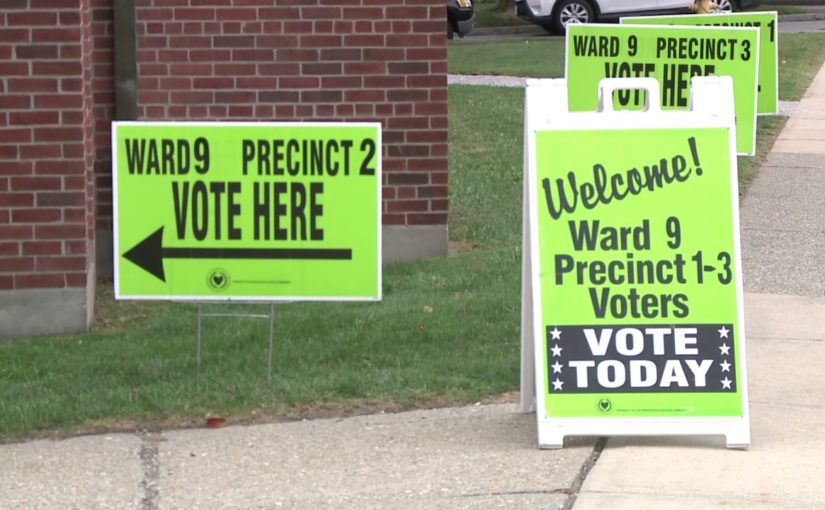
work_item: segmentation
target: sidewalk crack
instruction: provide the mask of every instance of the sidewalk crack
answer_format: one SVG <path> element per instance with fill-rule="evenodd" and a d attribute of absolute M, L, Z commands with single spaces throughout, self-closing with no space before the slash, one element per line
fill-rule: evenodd
<path fill-rule="evenodd" d="M 607 443 L 607 437 L 600 437 L 596 442 L 590 456 L 585 460 L 571 486 L 567 498 L 560 510 L 571 510 L 573 507 L 583 484 L 590 472 L 600 457 Z"/>
<path fill-rule="evenodd" d="M 160 473 L 159 464 L 159 443 L 165 440 L 160 432 L 156 432 L 144 431 L 137 434 L 141 441 L 141 445 L 139 455 L 141 462 L 143 474 L 143 478 L 140 485 L 142 490 L 143 496 L 141 502 L 141 510 L 159 510 L 159 477 Z"/>

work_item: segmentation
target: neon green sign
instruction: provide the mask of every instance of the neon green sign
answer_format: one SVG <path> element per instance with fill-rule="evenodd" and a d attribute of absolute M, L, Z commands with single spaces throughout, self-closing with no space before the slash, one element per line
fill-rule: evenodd
<path fill-rule="evenodd" d="M 637 25 L 641 24 L 656 25 L 677 25 L 727 27 L 754 27 L 759 29 L 760 42 L 757 105 L 757 114 L 776 114 L 778 110 L 778 21 L 776 12 L 761 12 L 757 11 L 723 14 L 688 15 L 682 16 L 628 17 L 620 19 L 621 24 Z"/>
<path fill-rule="evenodd" d="M 736 146 L 738 154 L 755 154 L 756 126 L 756 103 L 759 50 L 759 34 L 756 28 L 733 28 L 621 25 L 599 25 L 583 24 L 570 26 L 567 31 L 566 50 L 566 75 L 569 92 L 569 107 L 571 111 L 596 111 L 599 102 L 598 83 L 605 78 L 650 77 L 659 81 L 661 88 L 661 106 L 663 110 L 689 109 L 691 100 L 690 79 L 695 76 L 733 76 L 736 120 Z M 638 91 L 618 91 L 615 98 L 616 109 L 641 109 L 645 104 L 645 95 Z"/>
<path fill-rule="evenodd" d="M 380 123 L 130 123 L 113 124 L 115 290 L 118 298 L 233 300 L 377 300 L 381 298 L 380 213 L 381 154 Z"/>
<path fill-rule="evenodd" d="M 743 326 L 740 322 L 741 280 L 738 251 L 738 190 L 729 129 L 718 127 L 681 128 L 536 130 L 531 221 L 536 221 L 538 293 L 537 307 L 543 371 L 535 376 L 546 383 L 543 397 L 546 416 L 553 418 L 734 417 L 743 416 Z"/>

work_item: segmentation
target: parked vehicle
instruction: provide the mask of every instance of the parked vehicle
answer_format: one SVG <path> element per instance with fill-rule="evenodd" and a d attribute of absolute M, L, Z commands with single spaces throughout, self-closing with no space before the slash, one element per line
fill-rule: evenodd
<path fill-rule="evenodd" d="M 564 34 L 567 24 L 614 21 L 623 16 L 679 14 L 695 13 L 697 0 L 516 0 L 516 12 L 518 16 L 541 26 L 551 33 Z M 760 0 L 711 0 L 713 10 L 720 12 L 730 12 L 759 5 Z"/>
<path fill-rule="evenodd" d="M 471 0 L 447 0 L 447 33 L 448 39 L 452 39 L 456 33 L 461 38 L 469 33 L 473 28 L 475 16 L 475 11 Z"/>

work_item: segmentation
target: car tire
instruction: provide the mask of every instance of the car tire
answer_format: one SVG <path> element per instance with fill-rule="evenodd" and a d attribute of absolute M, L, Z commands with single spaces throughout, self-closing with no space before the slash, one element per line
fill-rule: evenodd
<path fill-rule="evenodd" d="M 447 26 L 447 39 L 450 40 L 454 39 L 454 29 L 451 22 L 448 21 Z"/>
<path fill-rule="evenodd" d="M 729 13 L 737 11 L 737 6 L 735 0 L 715 0 L 714 12 L 721 13 Z"/>
<path fill-rule="evenodd" d="M 587 0 L 562 0 L 557 5 L 554 11 L 552 20 L 553 32 L 560 34 L 565 34 L 567 24 L 572 23 L 590 23 L 595 21 L 595 16 L 593 8 Z"/>

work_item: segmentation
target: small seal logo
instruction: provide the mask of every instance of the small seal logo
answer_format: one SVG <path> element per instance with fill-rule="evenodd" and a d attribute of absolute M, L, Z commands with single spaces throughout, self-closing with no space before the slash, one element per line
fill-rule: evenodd
<path fill-rule="evenodd" d="M 207 277 L 207 285 L 214 291 L 219 292 L 223 292 L 229 287 L 230 281 L 228 273 L 222 269 L 215 269 L 210 271 Z"/>

